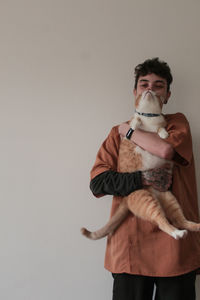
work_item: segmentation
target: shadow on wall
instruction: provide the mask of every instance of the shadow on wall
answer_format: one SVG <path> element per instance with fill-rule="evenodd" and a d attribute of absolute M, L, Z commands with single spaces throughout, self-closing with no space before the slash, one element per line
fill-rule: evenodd
<path fill-rule="evenodd" d="M 197 133 L 195 134 L 193 134 L 193 149 L 195 162 L 196 170 L 196 178 L 198 191 L 198 195 L 199 197 L 200 195 L 200 188 L 199 184 L 200 180 L 200 158 L 199 154 L 200 144 L 199 134 Z M 199 201 L 199 208 L 200 206 L 200 199 L 198 196 Z"/>

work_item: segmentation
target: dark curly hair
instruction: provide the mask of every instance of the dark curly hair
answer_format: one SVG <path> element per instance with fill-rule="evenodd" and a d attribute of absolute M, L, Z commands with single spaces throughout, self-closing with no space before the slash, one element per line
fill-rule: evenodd
<path fill-rule="evenodd" d="M 135 83 L 134 87 L 136 90 L 137 86 L 138 80 L 140 76 L 145 76 L 149 74 L 153 73 L 167 80 L 167 91 L 171 90 L 170 89 L 170 84 L 172 83 L 173 79 L 170 68 L 166 62 L 159 60 L 159 58 L 151 58 L 153 59 L 148 59 L 143 62 L 135 67 Z"/>

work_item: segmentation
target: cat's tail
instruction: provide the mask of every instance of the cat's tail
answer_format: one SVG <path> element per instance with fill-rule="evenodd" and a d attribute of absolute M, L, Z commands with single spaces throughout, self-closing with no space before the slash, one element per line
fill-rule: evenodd
<path fill-rule="evenodd" d="M 93 232 L 90 231 L 85 228 L 81 228 L 81 233 L 88 238 L 94 240 L 100 239 L 104 237 L 113 233 L 122 222 L 128 214 L 129 211 L 126 205 L 122 202 L 116 212 L 111 218 L 105 226 L 98 230 Z"/>

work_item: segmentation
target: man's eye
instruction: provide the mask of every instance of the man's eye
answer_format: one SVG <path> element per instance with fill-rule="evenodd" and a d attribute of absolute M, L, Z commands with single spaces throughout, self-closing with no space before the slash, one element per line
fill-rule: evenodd
<path fill-rule="evenodd" d="M 164 86 L 160 85 L 158 85 L 154 87 L 161 89 L 159 88 L 164 88 Z"/>

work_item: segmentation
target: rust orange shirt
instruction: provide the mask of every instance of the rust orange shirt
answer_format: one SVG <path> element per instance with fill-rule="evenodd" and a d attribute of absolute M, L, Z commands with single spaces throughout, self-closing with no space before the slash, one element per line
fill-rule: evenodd
<path fill-rule="evenodd" d="M 111 272 L 116 273 L 122 273 L 137 274 L 149 276 L 177 276 L 191 271 L 200 268 L 200 233 L 189 232 L 186 238 L 180 240 L 176 240 L 160 230 L 157 226 L 147 221 L 141 220 L 130 213 L 129 215 L 112 236 L 107 239 L 107 244 L 105 258 L 105 268 Z M 192 141 L 189 124 L 184 115 L 180 113 L 165 115 L 168 124 L 167 129 L 169 136 L 167 140 L 173 147 L 175 151 L 172 191 L 182 207 L 185 217 L 192 221 L 199 222 L 199 217 L 197 193 L 193 152 L 192 147 Z M 118 171 L 118 153 L 120 142 L 120 137 L 118 131 L 118 126 L 114 126 L 110 133 L 100 148 L 97 155 L 95 163 L 91 171 L 91 179 L 103 172 L 109 170 Z M 122 198 L 114 196 L 112 201 L 111 216 L 114 214 L 120 203 Z"/>

